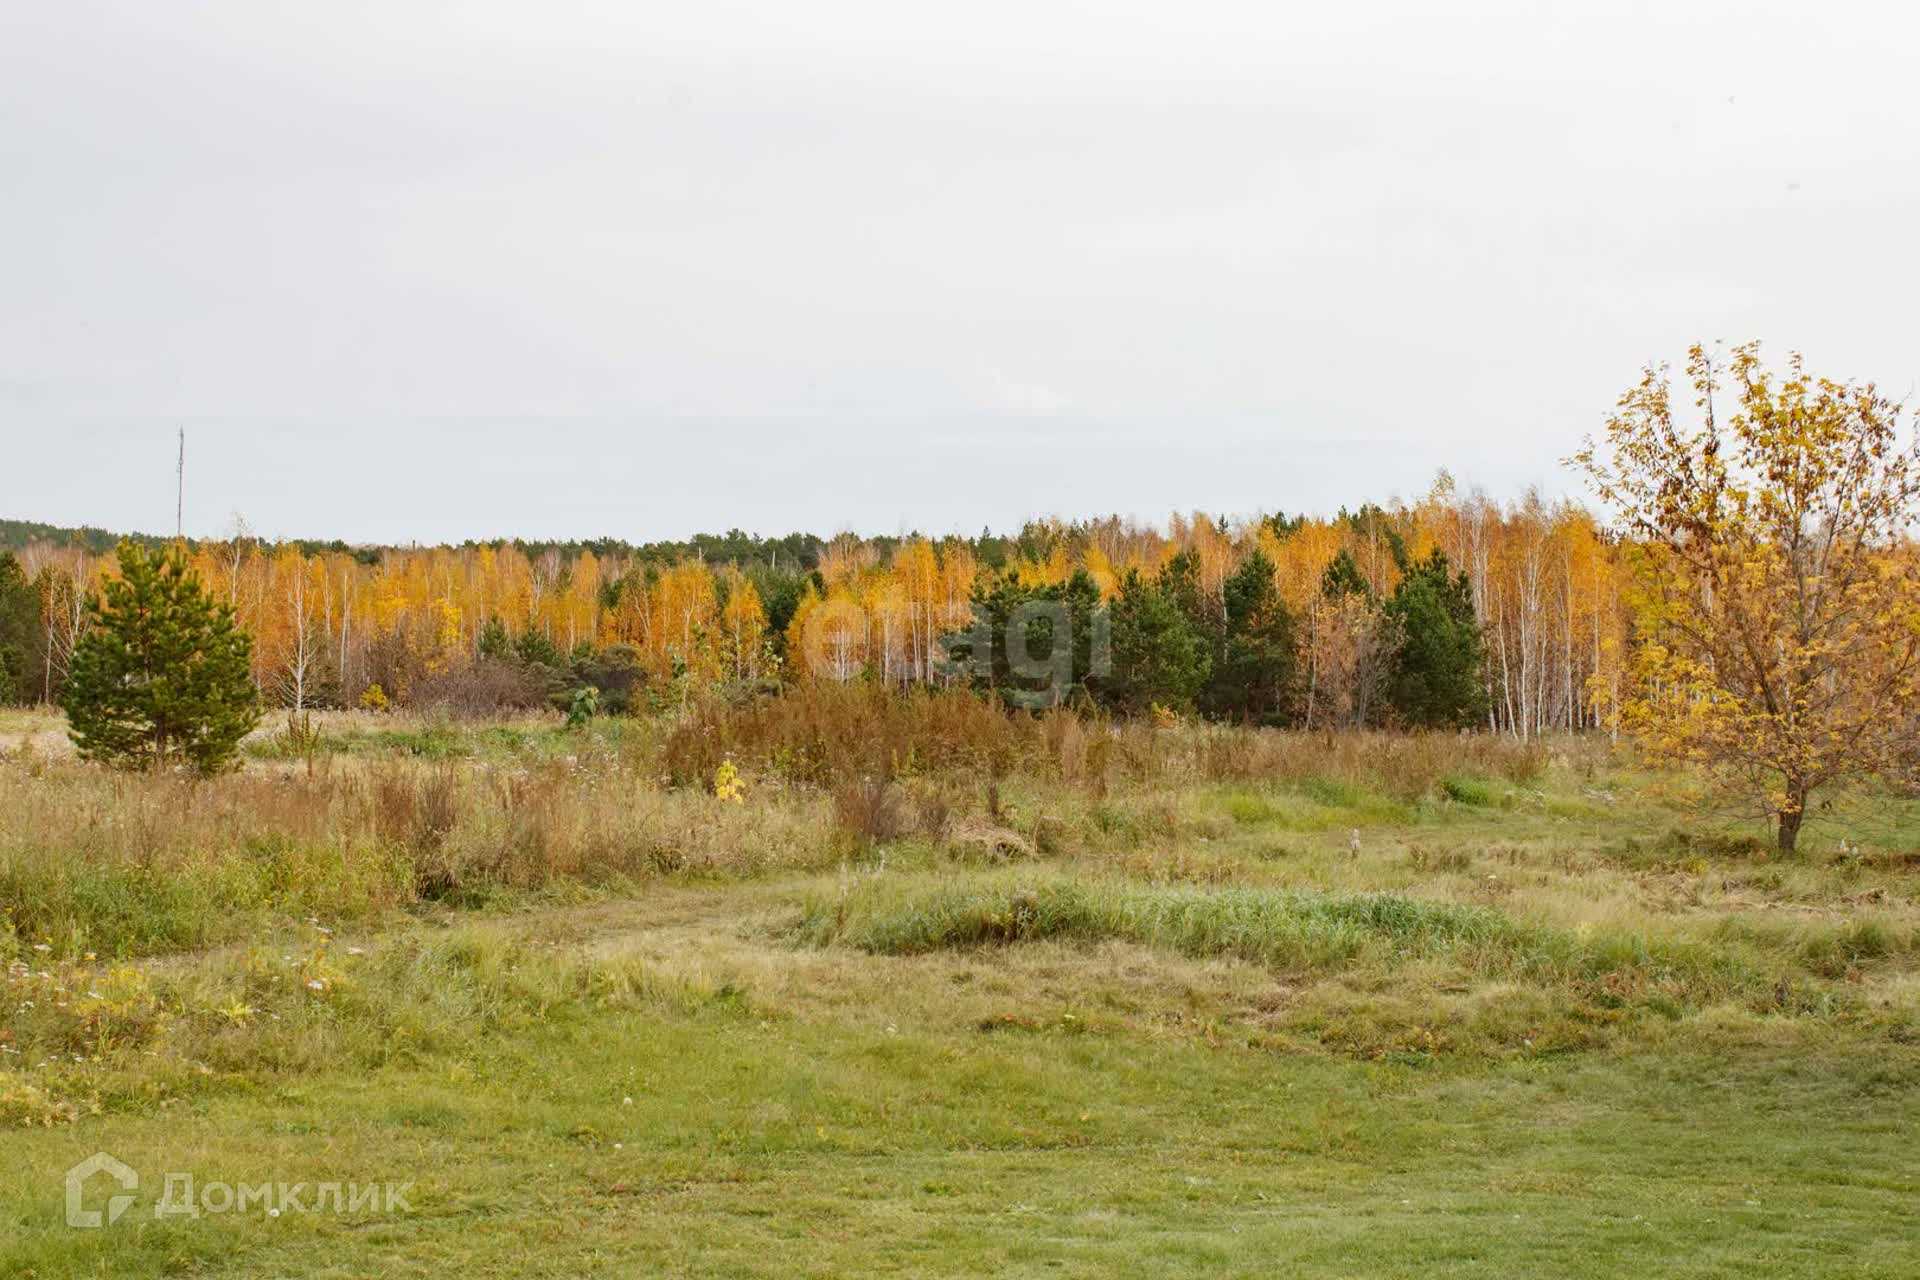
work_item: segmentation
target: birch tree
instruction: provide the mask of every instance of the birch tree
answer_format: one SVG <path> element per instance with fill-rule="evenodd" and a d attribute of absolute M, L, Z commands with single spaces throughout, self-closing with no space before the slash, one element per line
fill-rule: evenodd
<path fill-rule="evenodd" d="M 1656 758 L 1697 763 L 1761 804 L 1775 821 L 1779 849 L 1793 851 L 1814 794 L 1856 778 L 1913 769 L 1908 715 L 1920 692 L 1920 577 L 1908 539 L 1920 502 L 1920 443 L 1901 440 L 1902 407 L 1867 385 L 1814 377 L 1795 355 L 1780 378 L 1763 367 L 1756 344 L 1736 347 L 1725 365 L 1696 344 L 1686 370 L 1700 418 L 1690 425 L 1674 410 L 1667 369 L 1656 365 L 1621 399 L 1600 444 L 1590 440 L 1575 459 L 1629 536 L 1639 645 L 1623 719 Z"/>

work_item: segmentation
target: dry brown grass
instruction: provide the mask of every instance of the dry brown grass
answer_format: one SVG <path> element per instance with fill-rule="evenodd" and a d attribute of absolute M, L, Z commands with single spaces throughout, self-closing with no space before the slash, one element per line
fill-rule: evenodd
<path fill-rule="evenodd" d="M 1449 775 L 1472 774 L 1524 785 L 1536 780 L 1555 754 L 1605 754 L 1605 743 L 1597 739 L 1557 739 L 1552 748 L 1539 741 L 1523 742 L 1491 734 L 1358 732 L 1337 734 L 1266 730 L 1250 731 L 1229 726 L 1205 726 L 1187 730 L 1185 747 L 1192 774 L 1213 781 L 1287 782 L 1321 779 L 1374 787 L 1406 803 L 1424 797 Z"/>
<path fill-rule="evenodd" d="M 1374 787 L 1402 801 L 1419 800 L 1450 775 L 1475 774 L 1522 785 L 1533 782 L 1556 756 L 1605 757 L 1607 744 L 1597 739 L 1557 739 L 1551 745 L 1484 734 L 1311 733 L 1189 723 L 1167 728 L 1056 709 L 1040 716 L 1006 712 L 969 692 L 919 689 L 899 694 L 871 685 L 808 684 L 750 704 L 707 701 L 695 707 L 665 741 L 663 769 L 678 782 L 704 782 L 724 760 L 821 786 L 866 777 L 893 778 L 952 772 L 996 780 L 1019 774 L 1056 780 L 1102 797 L 1115 782 L 1296 782 L 1318 778 Z"/>
<path fill-rule="evenodd" d="M 806 788 L 759 786 L 752 804 L 730 804 L 702 791 L 665 788 L 645 769 L 605 753 L 590 760 L 506 763 L 319 756 L 314 769 L 260 766 L 211 780 L 111 772 L 69 760 L 0 763 L 0 932 L 65 950 L 123 954 L 206 945 L 244 934 L 266 916 L 323 915 L 331 919 L 371 918 L 425 899 L 471 902 L 501 890 L 539 890 L 564 882 L 599 884 L 666 873 L 736 876 L 831 865 L 838 857 L 830 799 Z"/>
<path fill-rule="evenodd" d="M 665 770 L 678 782 L 709 779 L 723 760 L 731 759 L 790 779 L 823 785 L 858 777 L 892 778 L 953 768 L 998 777 L 1039 763 L 1048 752 L 1044 721 L 1007 715 L 982 699 L 963 693 L 918 689 L 898 694 L 876 686 L 812 683 L 743 706 L 714 699 L 697 704 L 668 737 L 664 751 Z"/>
<path fill-rule="evenodd" d="M 834 786 L 832 793 L 838 826 L 863 847 L 901 837 L 912 829 L 905 797 L 898 785 L 883 777 L 866 777 L 842 781 Z"/>

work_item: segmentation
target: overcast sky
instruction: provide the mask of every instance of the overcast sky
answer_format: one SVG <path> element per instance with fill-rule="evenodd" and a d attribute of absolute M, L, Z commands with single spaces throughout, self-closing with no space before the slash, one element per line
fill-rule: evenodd
<path fill-rule="evenodd" d="M 1920 378 L 1920 94 L 1912 83 L 1920 12 L 1905 4 L 1339 4 L 858 0 L 522 1 L 0 0 L 0 516 L 171 531 L 175 425 L 188 431 L 187 532 L 215 533 L 237 509 L 263 534 L 419 541 L 496 535 L 665 537 L 723 528 L 950 532 L 1050 513 L 1311 510 L 1422 492 L 1439 465 L 1498 494 L 1575 490 L 1558 465 L 1650 358 L 1680 358 L 1689 340 L 1755 338 L 1904 395 Z"/>

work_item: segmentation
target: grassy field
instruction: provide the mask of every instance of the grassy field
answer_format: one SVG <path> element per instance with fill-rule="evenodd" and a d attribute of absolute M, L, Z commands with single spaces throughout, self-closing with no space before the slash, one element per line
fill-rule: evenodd
<path fill-rule="evenodd" d="M 1601 739 L 1516 746 L 1484 739 L 1337 737 L 1004 718 L 956 699 L 890 700 L 856 692 L 565 731 L 555 719 L 479 724 L 341 714 L 316 718 L 317 735 L 262 733 L 241 773 L 206 784 L 106 774 L 68 758 L 53 717 L 0 713 L 0 1123 L 0 1273 L 9 1276 L 1170 1275 L 1909 1276 L 1920 1272 L 1920 802 L 1890 795 L 1839 796 L 1784 860 L 1755 823 L 1717 812 L 1685 777 L 1647 774 Z M 322 1183 L 410 1182 L 409 1211 L 155 1214 L 166 1173 L 231 1184 Z M 99 1150 L 140 1171 L 133 1207 L 96 1231 L 65 1225 L 64 1171 Z M 727 761 L 744 781 L 738 800 L 712 793 Z"/>

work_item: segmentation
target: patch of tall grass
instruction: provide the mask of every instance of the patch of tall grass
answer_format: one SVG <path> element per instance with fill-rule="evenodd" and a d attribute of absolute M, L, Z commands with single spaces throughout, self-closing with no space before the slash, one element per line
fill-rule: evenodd
<path fill-rule="evenodd" d="M 917 688 L 903 693 L 872 685 L 813 682 L 788 688 L 776 696 L 744 703 L 713 699 L 696 704 L 662 744 L 663 770 L 679 782 L 698 782 L 730 758 L 764 772 L 822 785 L 863 777 L 893 778 L 949 770 L 995 779 L 1022 773 L 1085 787 L 1101 796 L 1112 782 L 1257 782 L 1379 792 L 1402 804 L 1434 795 L 1443 777 L 1466 774 L 1528 785 L 1556 762 L 1587 771 L 1609 751 L 1602 739 L 1572 737 L 1551 746 L 1488 734 L 1313 733 L 1191 723 L 1164 727 L 1059 708 L 1040 715 L 1007 711 L 969 691 Z"/>
<path fill-rule="evenodd" d="M 617 758 L 508 767 L 386 758 L 307 769 L 254 769 L 208 781 L 110 773 L 68 760 L 25 770 L 0 766 L 0 953 L 45 945 L 58 955 L 134 956 L 210 946 L 248 936 L 272 919 L 321 915 L 337 921 L 375 920 L 423 901 L 475 904 L 503 891 L 538 891 L 561 883 L 610 884 L 665 874 L 747 876 L 774 867 L 810 869 L 831 865 L 841 854 L 827 797 L 802 789 L 768 787 L 750 804 L 730 804 L 700 790 L 671 790 Z"/>
<path fill-rule="evenodd" d="M 796 940 L 813 945 L 841 944 L 878 954 L 909 955 L 949 949 L 1047 939 L 1093 942 L 1115 938 L 1201 957 L 1233 957 L 1291 973 L 1374 972 L 1385 976 L 1410 963 L 1442 961 L 1474 976 L 1583 987 L 1607 998 L 1628 998 L 1655 990 L 1692 1004 L 1763 994 L 1788 976 L 1808 972 L 1789 949 L 1763 950 L 1741 941 L 1621 930 L 1568 930 L 1516 919 L 1490 907 L 1427 900 L 1391 893 L 1339 894 L 1244 888 L 1209 889 L 1170 884 L 1043 878 L 1035 880 L 936 885 L 863 879 L 838 893 L 810 897 L 793 929 Z"/>

